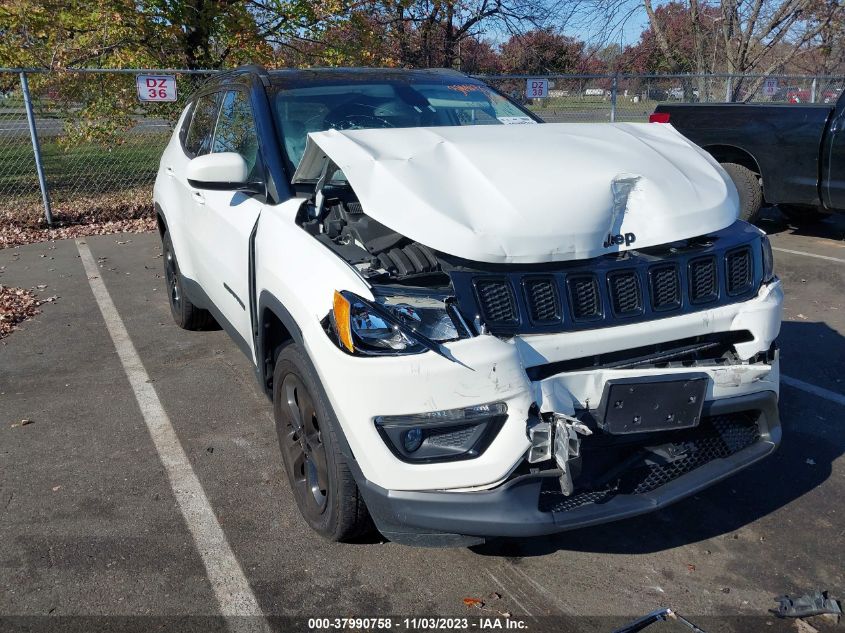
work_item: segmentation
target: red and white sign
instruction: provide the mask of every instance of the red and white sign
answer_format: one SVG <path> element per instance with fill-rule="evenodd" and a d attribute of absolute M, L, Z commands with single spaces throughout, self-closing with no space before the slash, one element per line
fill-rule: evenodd
<path fill-rule="evenodd" d="M 136 75 L 136 84 L 139 100 L 143 102 L 175 102 L 177 99 L 176 77 L 172 75 Z"/>
<path fill-rule="evenodd" d="M 778 88 L 778 78 L 766 78 L 764 82 L 762 87 L 762 91 L 763 95 L 768 96 L 773 96 L 777 94 Z"/>
<path fill-rule="evenodd" d="M 544 98 L 548 97 L 548 79 L 528 79 L 526 89 L 526 98 Z"/>

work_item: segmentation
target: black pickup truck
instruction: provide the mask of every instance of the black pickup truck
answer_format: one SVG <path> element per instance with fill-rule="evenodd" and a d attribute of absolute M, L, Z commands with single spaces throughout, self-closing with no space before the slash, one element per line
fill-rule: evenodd
<path fill-rule="evenodd" d="M 801 105 L 728 104 L 660 104 L 649 120 L 659 123 L 671 123 L 678 131 L 710 153 L 732 177 L 740 195 L 742 219 L 754 222 L 763 203 L 775 204 L 795 223 L 815 221 L 823 214 L 835 211 L 845 212 L 845 91 L 835 104 Z"/>

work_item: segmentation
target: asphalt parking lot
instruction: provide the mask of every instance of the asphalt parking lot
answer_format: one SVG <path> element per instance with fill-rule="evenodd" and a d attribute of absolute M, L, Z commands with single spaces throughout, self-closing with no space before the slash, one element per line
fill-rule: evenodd
<path fill-rule="evenodd" d="M 224 539 L 198 540 L 185 519 L 183 501 L 197 490 L 173 487 L 173 467 L 153 440 L 97 303 L 74 240 L 0 250 L 0 284 L 32 288 L 59 298 L 0 344 L 0 629 L 159 630 L 306 630 L 308 617 L 394 617 L 394 625 L 406 616 L 493 616 L 506 613 L 529 630 L 607 631 L 658 607 L 670 606 L 707 631 L 795 630 L 791 624 L 766 616 L 775 596 L 824 589 L 845 598 L 845 457 L 845 215 L 802 230 L 786 226 L 774 212 L 761 225 L 772 235 L 777 271 L 785 284 L 786 304 L 781 338 L 783 446 L 774 456 L 690 499 L 655 514 L 547 538 L 496 541 L 471 549 L 435 550 L 409 548 L 375 538 L 347 545 L 328 543 L 309 530 L 297 511 L 281 466 L 270 405 L 258 387 L 248 361 L 222 331 L 187 333 L 173 325 L 166 300 L 157 234 L 95 236 L 83 240 L 95 259 L 103 283 L 166 416 L 199 484 Z M 220 597 L 235 582 L 208 563 L 233 559 L 246 582 L 247 603 Z M 467 597 L 485 600 L 483 612 L 463 604 Z M 678 624 L 661 624 L 654 631 L 682 631 Z"/>

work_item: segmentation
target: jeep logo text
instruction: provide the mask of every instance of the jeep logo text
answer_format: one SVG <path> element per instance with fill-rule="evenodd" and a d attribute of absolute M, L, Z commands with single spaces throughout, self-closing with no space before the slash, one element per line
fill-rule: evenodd
<path fill-rule="evenodd" d="M 613 245 L 622 245 L 623 243 L 628 246 L 636 241 L 636 237 L 634 233 L 628 233 L 622 234 L 609 234 L 603 244 L 603 247 L 607 248 Z"/>

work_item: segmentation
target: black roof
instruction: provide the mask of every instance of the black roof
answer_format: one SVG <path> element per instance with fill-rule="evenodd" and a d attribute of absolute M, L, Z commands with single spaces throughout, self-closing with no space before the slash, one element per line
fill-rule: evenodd
<path fill-rule="evenodd" d="M 258 65 L 247 65 L 211 77 L 210 82 L 223 82 L 250 74 L 258 75 L 264 83 L 280 86 L 288 86 L 301 85 L 313 82 L 392 81 L 413 83 L 419 81 L 452 81 L 456 79 L 467 82 L 476 83 L 480 82 L 456 70 L 443 68 L 422 69 L 351 67 L 322 67 L 299 69 L 280 69 L 268 70 Z"/>

